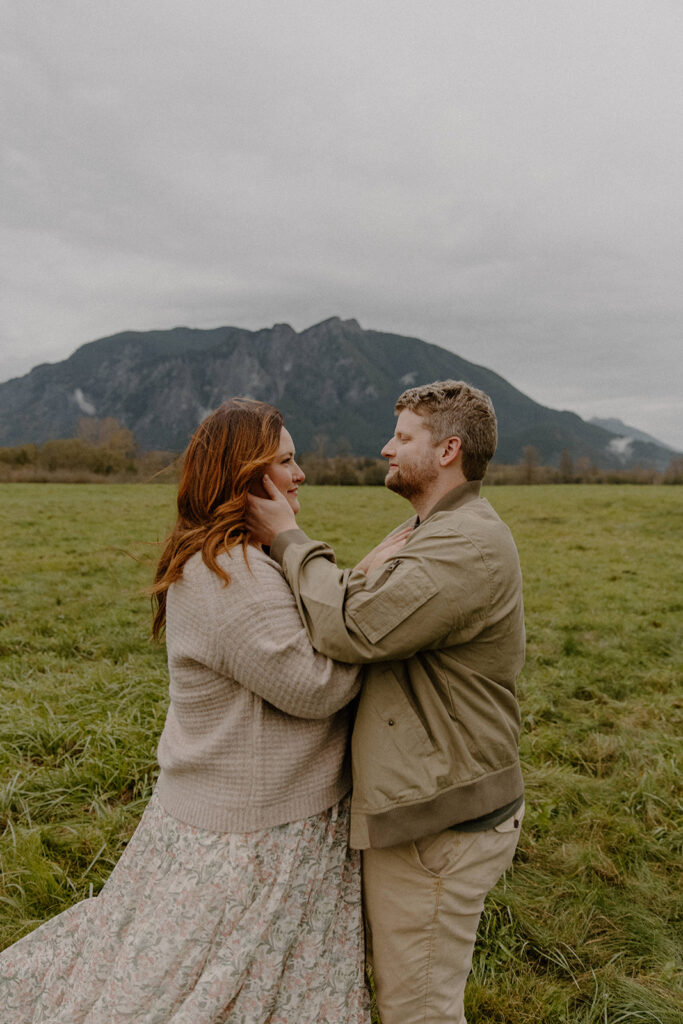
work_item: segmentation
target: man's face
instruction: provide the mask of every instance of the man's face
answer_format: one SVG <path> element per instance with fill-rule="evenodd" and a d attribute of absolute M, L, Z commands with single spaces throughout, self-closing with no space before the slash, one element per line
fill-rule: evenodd
<path fill-rule="evenodd" d="M 437 477 L 439 472 L 438 448 L 434 444 L 431 433 L 420 415 L 410 410 L 404 409 L 399 414 L 394 435 L 381 451 L 381 455 L 389 460 L 389 469 L 385 478 L 385 484 L 387 488 L 410 500 L 426 492 Z"/>

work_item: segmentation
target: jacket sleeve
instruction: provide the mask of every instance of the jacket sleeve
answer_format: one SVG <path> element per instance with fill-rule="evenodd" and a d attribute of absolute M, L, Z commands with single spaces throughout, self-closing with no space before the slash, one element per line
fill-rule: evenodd
<path fill-rule="evenodd" d="M 464 641 L 478 631 L 488 614 L 491 587 L 486 563 L 475 544 L 465 536 L 447 528 L 436 531 L 420 530 L 411 536 L 399 555 L 367 576 L 355 570 L 338 570 L 332 549 L 322 542 L 310 540 L 302 531 L 289 531 L 277 538 L 270 554 L 281 563 L 314 647 L 329 656 L 341 661 L 360 663 L 408 658 L 420 650 L 441 645 L 447 636 L 453 642 Z"/>
<path fill-rule="evenodd" d="M 360 686 L 360 668 L 338 663 L 314 649 L 303 625 L 292 593 L 276 566 L 259 564 L 252 558 L 253 575 L 245 582 L 244 575 L 235 573 L 228 587 L 213 573 L 200 567 L 201 585 L 178 592 L 182 607 L 177 607 L 172 631 L 166 630 L 170 656 L 173 646 L 179 654 L 229 678 L 287 714 L 301 718 L 318 719 L 329 717 L 350 702 L 358 693 Z"/>

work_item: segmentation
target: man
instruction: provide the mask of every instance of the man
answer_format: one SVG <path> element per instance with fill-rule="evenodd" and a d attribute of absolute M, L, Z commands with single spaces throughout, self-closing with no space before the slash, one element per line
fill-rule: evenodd
<path fill-rule="evenodd" d="M 338 571 L 330 548 L 297 530 L 289 505 L 265 480 L 271 500 L 251 499 L 251 524 L 282 566 L 314 646 L 334 659 L 367 664 L 352 740 L 353 780 L 351 845 L 362 850 L 364 899 L 378 1001 L 383 1024 L 460 1024 L 464 1021 L 463 994 L 485 896 L 513 860 L 523 813 L 523 786 L 517 748 L 520 720 L 514 685 L 524 659 L 522 584 L 518 555 L 509 530 L 478 492 L 497 440 L 496 417 L 488 395 L 462 382 L 442 381 L 405 391 L 396 402 L 396 432 L 381 452 L 390 461 L 385 485 L 408 499 L 417 513 L 353 570 Z"/>

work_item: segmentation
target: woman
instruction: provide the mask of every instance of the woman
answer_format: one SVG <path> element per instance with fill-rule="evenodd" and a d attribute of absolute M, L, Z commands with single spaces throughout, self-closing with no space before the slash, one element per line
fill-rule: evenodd
<path fill-rule="evenodd" d="M 266 472 L 298 513 L 297 489 L 305 476 L 294 460 L 294 446 L 277 409 L 259 402 L 236 400 L 224 404 L 200 425 L 187 449 L 178 496 L 178 516 L 156 571 L 154 637 L 166 630 L 171 704 L 158 748 L 159 782 L 135 834 L 99 896 L 77 904 L 0 954 L 0 1024 L 118 1024 L 125 1021 L 140 1024 L 368 1024 L 369 1012 L 365 989 L 358 854 L 348 850 L 348 759 L 349 703 L 358 692 L 357 668 L 334 663 L 312 649 L 280 567 L 250 537 L 245 525 L 248 493 Z"/>

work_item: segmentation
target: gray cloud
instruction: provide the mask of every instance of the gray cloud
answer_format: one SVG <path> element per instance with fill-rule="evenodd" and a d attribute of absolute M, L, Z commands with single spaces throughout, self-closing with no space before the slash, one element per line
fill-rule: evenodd
<path fill-rule="evenodd" d="M 39 361 L 63 359 L 82 342 L 123 329 L 228 323 L 254 328 L 286 320 L 298 329 L 331 315 L 356 316 L 364 326 L 416 335 L 493 368 L 540 402 L 590 415 L 615 415 L 683 448 L 680 402 L 681 263 L 682 89 L 679 53 L 683 11 L 676 1 L 584 0 L 562 6 L 541 0 L 415 3 L 411 0 L 270 3 L 265 0 L 150 0 L 100 4 L 46 1 L 12 4 L 2 46 L 7 106 L 3 124 L 4 225 L 1 378 L 24 372 Z"/>

